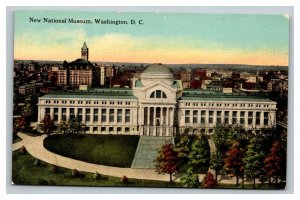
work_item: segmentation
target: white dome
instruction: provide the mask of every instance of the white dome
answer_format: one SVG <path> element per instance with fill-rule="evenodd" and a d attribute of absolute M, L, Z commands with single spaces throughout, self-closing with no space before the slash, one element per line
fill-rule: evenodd
<path fill-rule="evenodd" d="M 141 80 L 144 86 L 145 86 L 155 81 L 160 81 L 170 84 L 172 83 L 174 78 L 173 74 L 170 69 L 168 69 L 165 65 L 159 64 L 152 64 L 147 67 L 141 75 Z"/>

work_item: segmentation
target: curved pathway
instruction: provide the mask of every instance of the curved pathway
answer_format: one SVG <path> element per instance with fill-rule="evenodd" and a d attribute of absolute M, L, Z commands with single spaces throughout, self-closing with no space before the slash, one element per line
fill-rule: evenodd
<path fill-rule="evenodd" d="M 152 180 L 165 181 L 169 181 L 169 175 L 157 174 L 154 169 L 143 169 L 121 168 L 101 165 L 89 163 L 82 161 L 77 160 L 62 156 L 51 152 L 44 148 L 43 140 L 48 136 L 44 135 L 33 137 L 29 136 L 23 133 L 18 133 L 18 136 L 23 139 L 20 142 L 13 144 L 13 151 L 25 145 L 26 150 L 34 157 L 46 162 L 52 164 L 62 167 L 72 169 L 76 169 L 80 171 L 90 172 L 93 173 L 97 172 L 101 174 L 118 177 L 127 176 L 128 178 L 141 179 Z"/>
<path fill-rule="evenodd" d="M 12 150 L 14 151 L 24 146 L 28 152 L 34 157 L 39 159 L 45 162 L 58 166 L 71 169 L 76 169 L 80 171 L 89 172 L 93 173 L 97 172 L 104 175 L 119 177 L 126 176 L 129 178 L 149 180 L 165 181 L 169 181 L 169 175 L 157 174 L 154 169 L 144 169 L 122 168 L 114 167 L 95 164 L 89 163 L 82 161 L 77 160 L 62 156 L 51 152 L 44 148 L 43 141 L 47 136 L 43 135 L 34 137 L 27 135 L 23 133 L 18 133 L 18 135 L 22 140 L 22 141 L 12 144 Z M 217 181 L 220 183 L 229 184 L 235 184 L 236 180 L 235 177 L 231 179 L 227 180 L 223 179 Z M 211 152 L 215 151 L 215 146 L 213 141 L 209 141 L 209 144 Z M 199 174 L 199 180 L 203 180 L 205 174 Z M 175 175 L 173 178 L 174 181 L 178 182 L 180 178 Z M 252 184 L 250 183 L 245 181 L 245 184 Z M 210 171 L 214 172 L 213 170 Z M 256 182 L 259 183 L 259 181 Z"/>

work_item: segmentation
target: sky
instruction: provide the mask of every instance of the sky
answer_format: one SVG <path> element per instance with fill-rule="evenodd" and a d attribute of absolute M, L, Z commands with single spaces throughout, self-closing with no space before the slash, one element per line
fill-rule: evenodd
<path fill-rule="evenodd" d="M 15 18 L 14 54 L 15 59 L 71 61 L 81 57 L 81 46 L 85 41 L 89 49 L 89 61 L 118 62 L 157 63 L 172 64 L 239 64 L 262 65 L 275 65 L 288 66 L 289 32 L 289 23 L 288 16 L 284 15 L 225 14 L 198 14 L 192 13 L 188 14 L 170 13 L 134 13 L 100 12 L 24 11 L 16 11 Z M 33 23 L 28 21 L 30 17 L 38 19 L 49 18 L 61 19 L 68 18 L 93 20 L 93 24 L 51 23 Z M 142 21 L 144 25 L 110 25 L 96 24 L 93 19 L 128 20 Z"/>

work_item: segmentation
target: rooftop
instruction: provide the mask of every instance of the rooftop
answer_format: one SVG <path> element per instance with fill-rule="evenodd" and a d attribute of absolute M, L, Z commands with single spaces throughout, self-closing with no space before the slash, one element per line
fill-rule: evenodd
<path fill-rule="evenodd" d="M 236 101 L 265 102 L 274 102 L 269 99 L 265 97 L 250 95 L 248 95 L 244 93 L 226 93 L 210 91 L 198 90 L 184 90 L 181 98 L 179 99 L 182 100 L 199 100 L 222 101 Z"/>
<path fill-rule="evenodd" d="M 132 90 L 127 88 L 95 88 L 85 91 L 81 90 L 77 90 L 73 91 L 74 90 L 68 91 L 58 91 L 44 95 L 40 98 L 65 98 L 84 99 L 138 99 L 133 94 Z"/>

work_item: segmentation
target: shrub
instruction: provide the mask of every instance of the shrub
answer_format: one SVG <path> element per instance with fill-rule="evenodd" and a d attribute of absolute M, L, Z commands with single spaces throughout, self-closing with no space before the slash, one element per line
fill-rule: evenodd
<path fill-rule="evenodd" d="M 23 146 L 22 146 L 19 151 L 20 154 L 26 154 L 27 152 L 26 148 Z"/>
<path fill-rule="evenodd" d="M 95 172 L 94 177 L 94 179 L 100 179 L 101 178 L 101 174 L 100 174 L 97 172 Z"/>
<path fill-rule="evenodd" d="M 47 180 L 43 179 L 38 179 L 37 182 L 38 185 L 49 185 Z"/>
<path fill-rule="evenodd" d="M 39 159 L 35 159 L 34 162 L 34 166 L 40 166 L 41 164 L 40 160 Z"/>
<path fill-rule="evenodd" d="M 78 177 L 79 175 L 79 171 L 77 169 L 73 169 L 71 172 L 72 177 Z"/>
<path fill-rule="evenodd" d="M 50 168 L 50 172 L 52 173 L 56 173 L 57 171 L 57 166 L 53 165 L 51 165 Z"/>
<path fill-rule="evenodd" d="M 214 178 L 212 173 L 210 172 L 208 172 L 204 178 L 201 185 L 202 185 L 203 188 L 215 188 L 217 186 L 217 182 Z"/>
<path fill-rule="evenodd" d="M 123 184 L 127 184 L 128 182 L 128 177 L 127 176 L 123 176 L 121 179 L 121 183 Z"/>

